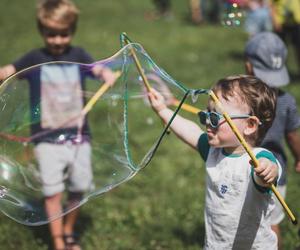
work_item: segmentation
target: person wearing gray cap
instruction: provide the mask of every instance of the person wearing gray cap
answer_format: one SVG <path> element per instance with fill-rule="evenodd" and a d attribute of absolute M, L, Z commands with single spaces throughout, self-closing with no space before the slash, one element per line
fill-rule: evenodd
<path fill-rule="evenodd" d="M 276 115 L 272 125 L 261 144 L 261 146 L 270 150 L 276 157 L 279 161 L 283 169 L 282 175 L 277 184 L 278 191 L 285 197 L 287 180 L 286 178 L 287 168 L 287 157 L 285 152 L 283 143 L 285 138 L 287 144 L 293 155 L 295 160 L 295 168 L 296 172 L 300 173 L 300 135 L 297 130 L 300 126 L 300 117 L 297 111 L 296 99 L 290 94 L 279 88 L 289 84 L 290 78 L 285 64 L 287 57 L 287 49 L 285 44 L 275 33 L 269 32 L 261 32 L 252 37 L 247 43 L 245 47 L 245 53 L 246 59 L 245 64 L 247 73 L 258 77 L 270 86 L 276 89 L 277 93 Z M 279 223 L 284 219 L 284 212 L 281 205 L 276 200 L 277 204 L 271 214 L 272 228 L 276 233 L 278 238 L 278 248 L 282 249 L 282 241 L 280 232 Z"/>

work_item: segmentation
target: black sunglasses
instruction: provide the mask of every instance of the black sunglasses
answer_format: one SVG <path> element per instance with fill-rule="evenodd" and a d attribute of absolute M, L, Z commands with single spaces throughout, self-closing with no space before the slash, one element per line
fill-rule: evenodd
<path fill-rule="evenodd" d="M 213 112 L 204 111 L 200 111 L 198 114 L 200 121 L 200 122 L 202 125 L 206 125 L 208 120 L 208 123 L 211 127 L 216 128 L 220 125 L 220 121 L 223 117 L 223 115 L 217 112 L 211 111 Z M 230 118 L 234 119 L 243 119 L 251 117 L 250 115 L 230 115 Z"/>
<path fill-rule="evenodd" d="M 58 30 L 48 28 L 44 26 L 41 30 L 42 30 L 42 34 L 47 37 L 54 37 L 59 36 L 64 38 L 72 35 L 73 34 L 72 29 Z"/>

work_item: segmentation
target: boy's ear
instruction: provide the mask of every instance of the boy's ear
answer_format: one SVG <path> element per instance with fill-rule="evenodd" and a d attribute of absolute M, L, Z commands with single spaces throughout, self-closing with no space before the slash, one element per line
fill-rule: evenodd
<path fill-rule="evenodd" d="M 255 116 L 252 116 L 247 119 L 247 126 L 244 131 L 244 134 L 248 136 L 250 136 L 250 135 L 255 133 L 257 130 L 260 123 L 259 119 Z"/>
<path fill-rule="evenodd" d="M 254 75 L 253 67 L 249 60 L 246 60 L 245 63 L 245 69 L 247 74 L 250 75 Z"/>
<path fill-rule="evenodd" d="M 43 32 L 43 28 L 42 24 L 38 19 L 37 22 L 37 26 L 38 30 L 40 33 L 41 35 Z"/>

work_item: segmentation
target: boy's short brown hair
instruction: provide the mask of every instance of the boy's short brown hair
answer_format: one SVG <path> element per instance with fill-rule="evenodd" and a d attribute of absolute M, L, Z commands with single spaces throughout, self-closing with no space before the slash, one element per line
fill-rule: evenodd
<path fill-rule="evenodd" d="M 39 30 L 42 31 L 42 29 L 47 23 L 48 20 L 58 22 L 70 28 L 73 34 L 75 31 L 78 18 L 79 11 L 75 4 L 69 0 L 39 0 L 37 7 L 37 19 Z"/>
<path fill-rule="evenodd" d="M 255 76 L 245 75 L 238 75 L 236 76 L 230 76 L 226 78 L 219 80 L 216 84 L 212 89 L 215 94 L 220 93 L 225 100 L 228 100 L 229 95 L 231 97 L 238 95 L 241 101 L 246 103 L 250 109 L 250 115 L 256 116 L 260 120 L 261 124 L 258 128 L 258 130 L 254 138 L 255 146 L 258 146 L 263 139 L 267 131 L 271 126 L 273 122 L 275 116 L 276 110 L 276 100 L 277 96 L 276 91 L 261 80 Z"/>

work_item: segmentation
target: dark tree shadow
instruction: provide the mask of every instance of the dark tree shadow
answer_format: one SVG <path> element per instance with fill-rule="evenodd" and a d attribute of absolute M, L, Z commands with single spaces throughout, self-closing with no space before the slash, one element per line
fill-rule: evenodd
<path fill-rule="evenodd" d="M 49 250 L 51 249 L 52 244 L 50 234 L 48 227 L 48 224 L 40 226 L 38 226 L 30 227 L 36 241 L 40 242 L 45 245 L 47 245 Z"/>
<path fill-rule="evenodd" d="M 75 226 L 75 232 L 78 234 L 79 238 L 84 235 L 86 230 L 92 226 L 92 216 L 91 218 L 90 214 L 84 213 L 82 210 L 79 216 L 79 217 Z"/>
<path fill-rule="evenodd" d="M 182 227 L 176 228 L 173 230 L 173 234 L 178 238 L 185 244 L 183 245 L 194 245 L 196 244 L 202 247 L 204 245 L 205 229 L 203 224 L 198 224 L 193 231 L 188 233 L 189 232 L 184 231 Z"/>
<path fill-rule="evenodd" d="M 243 51 L 239 51 L 233 50 L 228 53 L 229 57 L 235 61 L 239 61 L 243 63 L 244 63 L 245 59 L 245 56 Z"/>
<path fill-rule="evenodd" d="M 298 82 L 299 84 L 300 80 L 300 73 L 293 72 L 289 72 L 290 76 L 291 82 Z"/>
<path fill-rule="evenodd" d="M 298 244 L 295 248 L 294 250 L 300 250 L 300 245 Z M 300 229 L 298 229 L 298 237 L 300 237 Z"/>

